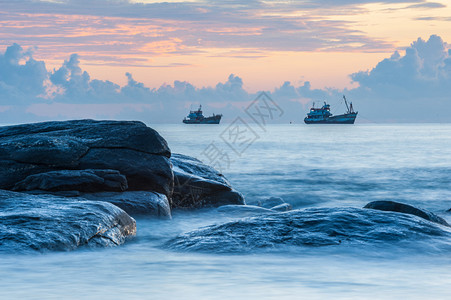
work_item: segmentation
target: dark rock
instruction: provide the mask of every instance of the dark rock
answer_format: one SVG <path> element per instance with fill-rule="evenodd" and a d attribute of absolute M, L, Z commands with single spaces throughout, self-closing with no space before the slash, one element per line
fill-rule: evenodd
<path fill-rule="evenodd" d="M 79 162 L 79 168 L 84 169 L 92 168 L 99 169 L 103 169 L 108 168 L 117 170 L 122 174 L 126 176 L 129 188 L 129 190 L 142 190 L 155 191 L 170 196 L 173 188 L 173 173 L 171 169 L 171 165 L 168 158 L 164 156 L 150 154 L 128 149 L 114 149 L 114 152 L 110 149 L 91 149 Z"/>
<path fill-rule="evenodd" d="M 214 168 L 203 163 L 199 160 L 193 157 L 181 154 L 174 153 L 171 158 L 171 162 L 175 169 L 179 169 L 186 174 L 190 174 L 195 175 L 205 180 L 209 180 L 214 183 L 219 184 L 226 186 L 230 188 L 231 186 L 225 177 Z"/>
<path fill-rule="evenodd" d="M 115 246 L 124 243 L 127 237 L 136 234 L 136 221 L 119 208 L 109 203 L 80 200 L 76 198 L 63 198 L 50 195 L 39 195 L 39 196 L 0 190 L 0 252 L 20 252 L 33 250 L 42 251 L 54 250 L 61 251 L 73 250 L 81 246 L 96 247 Z"/>
<path fill-rule="evenodd" d="M 229 204 L 240 205 L 245 205 L 244 197 L 241 193 L 233 189 L 229 191 L 218 191 L 205 196 L 201 201 L 202 205 L 202 207 L 216 207 Z"/>
<path fill-rule="evenodd" d="M 166 142 L 158 133 L 141 122 L 131 121 L 110 121 L 76 120 L 77 121 L 50 122 L 3 127 L 0 127 L 0 188 L 11 189 L 19 182 L 31 175 L 53 171 L 93 169 L 106 169 L 115 170 L 126 176 L 130 190 L 154 190 L 170 197 L 173 184 L 173 176 L 169 161 L 170 151 Z"/>
<path fill-rule="evenodd" d="M 423 220 L 411 215 L 365 209 L 349 208 L 313 208 L 315 209 L 296 210 L 285 212 L 275 212 L 237 220 L 218 225 L 209 226 L 190 232 L 181 235 L 168 241 L 164 246 L 170 249 L 180 251 L 198 251 L 212 253 L 254 252 L 259 249 L 267 251 L 281 251 L 298 247 L 315 246 L 348 246 L 352 248 L 367 246 L 385 247 L 390 244 L 406 248 L 406 241 L 411 241 L 413 249 L 418 249 L 420 240 L 422 245 L 434 244 L 434 249 L 449 249 L 449 241 L 451 237 L 451 231 L 445 227 Z"/>
<path fill-rule="evenodd" d="M 64 154 L 68 151 L 72 151 L 79 152 L 73 143 L 84 145 L 89 148 L 99 147 L 102 148 L 125 148 L 147 153 L 170 157 L 170 151 L 166 141 L 154 130 L 148 127 L 144 123 L 137 121 L 114 121 L 108 120 L 104 121 L 88 120 L 73 120 L 69 121 L 59 121 L 28 124 L 0 127 L 0 138 L 2 146 L 2 156 L 6 153 L 14 156 L 13 152 L 20 150 L 24 153 L 29 153 L 23 157 L 25 162 L 34 162 L 41 163 L 36 158 L 36 153 L 30 153 L 30 151 L 41 149 L 38 146 L 29 142 L 34 140 L 36 144 L 49 143 L 56 152 Z M 62 164 L 67 163 L 67 157 L 64 157 Z M 41 150 L 49 151 L 48 145 Z M 22 143 L 16 143 L 16 141 L 22 141 Z M 44 152 L 44 157 L 47 157 Z"/>
<path fill-rule="evenodd" d="M 82 194 L 78 191 L 72 191 L 74 190 L 68 191 L 50 191 L 36 190 L 32 190 L 30 191 L 22 191 L 20 192 L 36 195 L 44 195 L 48 194 L 60 197 L 78 197 Z"/>
<path fill-rule="evenodd" d="M 174 181 L 174 191 L 172 201 L 173 208 L 189 208 L 212 207 L 216 207 L 229 204 L 234 204 L 241 205 L 245 204 L 244 197 L 238 192 L 232 189 L 230 184 L 223 175 L 213 168 L 192 157 L 179 154 L 172 154 L 171 161 L 173 165 Z"/>
<path fill-rule="evenodd" d="M 426 220 L 446 226 L 450 226 L 444 219 L 432 213 L 425 210 L 420 209 L 410 205 L 396 202 L 392 201 L 373 201 L 364 206 L 364 208 L 379 210 L 384 211 L 390 211 L 408 214 L 414 215 L 422 218 Z"/>
<path fill-rule="evenodd" d="M 33 190 L 54 191 L 69 191 L 92 192 L 100 190 L 109 191 L 125 191 L 128 187 L 126 178 L 117 171 L 113 170 L 102 170 L 88 169 L 86 170 L 70 170 L 52 171 L 28 176 L 23 180 L 15 184 L 13 190 L 18 191 L 29 191 Z"/>
<path fill-rule="evenodd" d="M 157 132 L 140 122 L 77 120 L 79 121 L 50 122 L 4 127 L 0 127 L 0 189 L 12 189 L 36 194 L 42 191 L 52 194 L 66 195 L 71 192 L 75 196 L 79 193 L 94 193 L 116 191 L 147 191 L 162 194 L 171 202 L 172 207 L 185 208 L 215 207 L 228 204 L 244 204 L 244 197 L 232 188 L 222 174 L 192 157 L 177 154 L 170 160 L 171 154 L 166 142 Z M 123 196 L 118 205 L 133 213 L 148 211 L 155 215 L 155 208 L 141 198 L 126 207 L 122 200 L 129 196 Z M 165 211 L 164 206 L 157 206 L 160 211 Z M 134 206 L 139 211 L 133 211 Z"/>
<path fill-rule="evenodd" d="M 109 202 L 119 207 L 132 216 L 154 216 L 162 218 L 171 218 L 171 212 L 169 202 L 166 196 L 155 192 L 141 191 L 127 191 L 122 193 L 108 192 L 94 193 L 81 195 L 81 197 L 90 200 Z"/>

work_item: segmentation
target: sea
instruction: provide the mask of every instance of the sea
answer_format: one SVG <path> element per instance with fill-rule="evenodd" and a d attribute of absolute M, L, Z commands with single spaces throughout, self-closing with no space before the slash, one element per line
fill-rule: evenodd
<path fill-rule="evenodd" d="M 137 218 L 137 235 L 121 246 L 110 248 L 81 249 L 69 252 L 53 252 L 18 254 L 13 253 L 0 255 L 0 299 L 355 299 L 451 299 L 451 240 L 445 236 L 428 239 L 411 237 L 405 242 L 392 241 L 389 237 L 373 243 L 353 243 L 317 247 L 305 245 L 289 246 L 280 245 L 275 249 L 261 249 L 239 252 L 179 251 L 164 246 L 170 240 L 184 233 L 208 226 L 238 220 L 236 216 L 221 213 L 214 209 L 203 209 L 195 211 L 174 211 L 171 220 Z M 451 124 L 363 124 L 347 125 L 251 124 L 240 118 L 235 122 L 220 125 L 148 124 L 166 139 L 173 153 L 190 155 L 216 167 L 226 176 L 234 188 L 244 195 L 248 204 L 257 204 L 271 197 L 280 197 L 296 210 L 319 208 L 360 208 L 374 200 L 391 200 L 413 205 L 436 214 L 451 222 L 451 170 Z"/>

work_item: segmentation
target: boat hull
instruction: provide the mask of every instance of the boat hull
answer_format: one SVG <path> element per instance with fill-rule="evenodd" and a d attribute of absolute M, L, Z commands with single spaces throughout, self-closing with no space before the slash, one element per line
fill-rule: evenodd
<path fill-rule="evenodd" d="M 184 118 L 183 123 L 188 124 L 219 124 L 222 116 L 220 115 L 215 115 L 217 116 L 206 117 L 206 118 L 190 120 L 191 119 L 185 119 Z"/>
<path fill-rule="evenodd" d="M 346 114 L 333 116 L 326 118 L 317 118 L 319 119 L 311 118 L 305 118 L 304 121 L 306 124 L 354 124 L 355 120 L 357 116 L 357 113 L 348 113 L 350 114 Z"/>

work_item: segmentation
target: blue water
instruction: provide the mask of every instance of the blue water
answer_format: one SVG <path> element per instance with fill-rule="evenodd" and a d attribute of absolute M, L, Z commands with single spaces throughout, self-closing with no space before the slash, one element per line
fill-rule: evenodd
<path fill-rule="evenodd" d="M 321 247 L 299 247 L 283 249 L 278 252 L 259 252 L 242 254 L 221 254 L 171 251 L 161 247 L 167 240 L 180 234 L 206 225 L 223 223 L 234 218 L 212 210 L 193 212 L 175 212 L 172 220 L 137 219 L 138 235 L 123 247 L 30 255 L 1 255 L 0 260 L 0 299 L 104 299 L 252 299 L 354 299 L 371 298 L 396 299 L 450 299 L 451 259 L 448 247 L 443 247 L 439 240 L 410 240 L 404 243 Z M 451 214 L 445 211 L 451 207 L 451 124 L 362 125 L 271 125 L 261 128 L 257 126 L 251 127 L 258 137 L 239 155 L 228 146 L 227 123 L 218 126 L 174 125 L 151 125 L 166 138 L 173 152 L 188 154 L 209 162 L 204 150 L 214 142 L 216 148 L 229 156 L 231 162 L 222 170 L 235 188 L 243 193 L 250 204 L 275 196 L 282 198 L 296 209 L 320 207 L 361 207 L 373 200 L 394 200 L 422 207 L 440 215 L 451 223 Z"/>

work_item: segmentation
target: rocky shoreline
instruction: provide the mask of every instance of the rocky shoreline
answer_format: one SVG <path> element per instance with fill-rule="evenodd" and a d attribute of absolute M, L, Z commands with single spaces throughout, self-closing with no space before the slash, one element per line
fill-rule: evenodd
<path fill-rule="evenodd" d="M 70 250 L 83 245 L 118 245 L 123 243 L 127 237 L 136 234 L 136 223 L 132 216 L 171 218 L 171 209 L 190 209 L 221 206 L 226 204 L 245 205 L 244 197 L 232 188 L 222 174 L 192 157 L 179 154 L 172 154 L 165 139 L 142 122 L 130 121 L 109 121 L 75 120 L 70 121 L 27 124 L 0 128 L 0 198 L 2 210 L 0 220 L 2 231 L 0 250 L 13 247 L 17 249 L 28 248 L 38 250 Z M 77 215 L 78 210 L 89 216 Z"/>
<path fill-rule="evenodd" d="M 256 205 L 247 205 L 242 194 L 234 189 L 225 177 L 213 168 L 190 156 L 172 153 L 165 139 L 157 132 L 143 123 L 135 121 L 113 121 L 73 120 L 0 127 L 0 251 L 65 251 L 83 247 L 104 247 L 120 245 L 137 233 L 135 216 L 171 219 L 172 210 L 190 210 L 218 207 L 218 213 L 239 217 L 258 216 L 249 220 L 245 219 L 233 223 L 214 226 L 183 235 L 169 242 L 168 247 L 179 250 L 195 249 L 202 250 L 205 244 L 201 236 L 208 236 L 208 248 L 217 251 L 245 251 L 250 248 L 287 243 L 291 245 L 338 245 L 344 240 L 355 240 L 362 242 L 377 238 L 377 228 L 389 228 L 385 225 L 389 219 L 393 227 L 388 230 L 403 232 L 395 238 L 401 239 L 418 230 L 422 235 L 427 222 L 427 230 L 436 235 L 449 235 L 449 224 L 443 219 L 429 212 L 404 204 L 386 201 L 378 201 L 367 204 L 364 209 L 345 208 L 300 210 L 291 211 L 292 207 L 280 198 L 270 198 Z M 309 218 L 316 214 L 317 219 L 312 226 L 309 222 Z M 389 214 L 380 211 L 397 212 Z M 353 223 L 358 222 L 358 229 Z"/>

